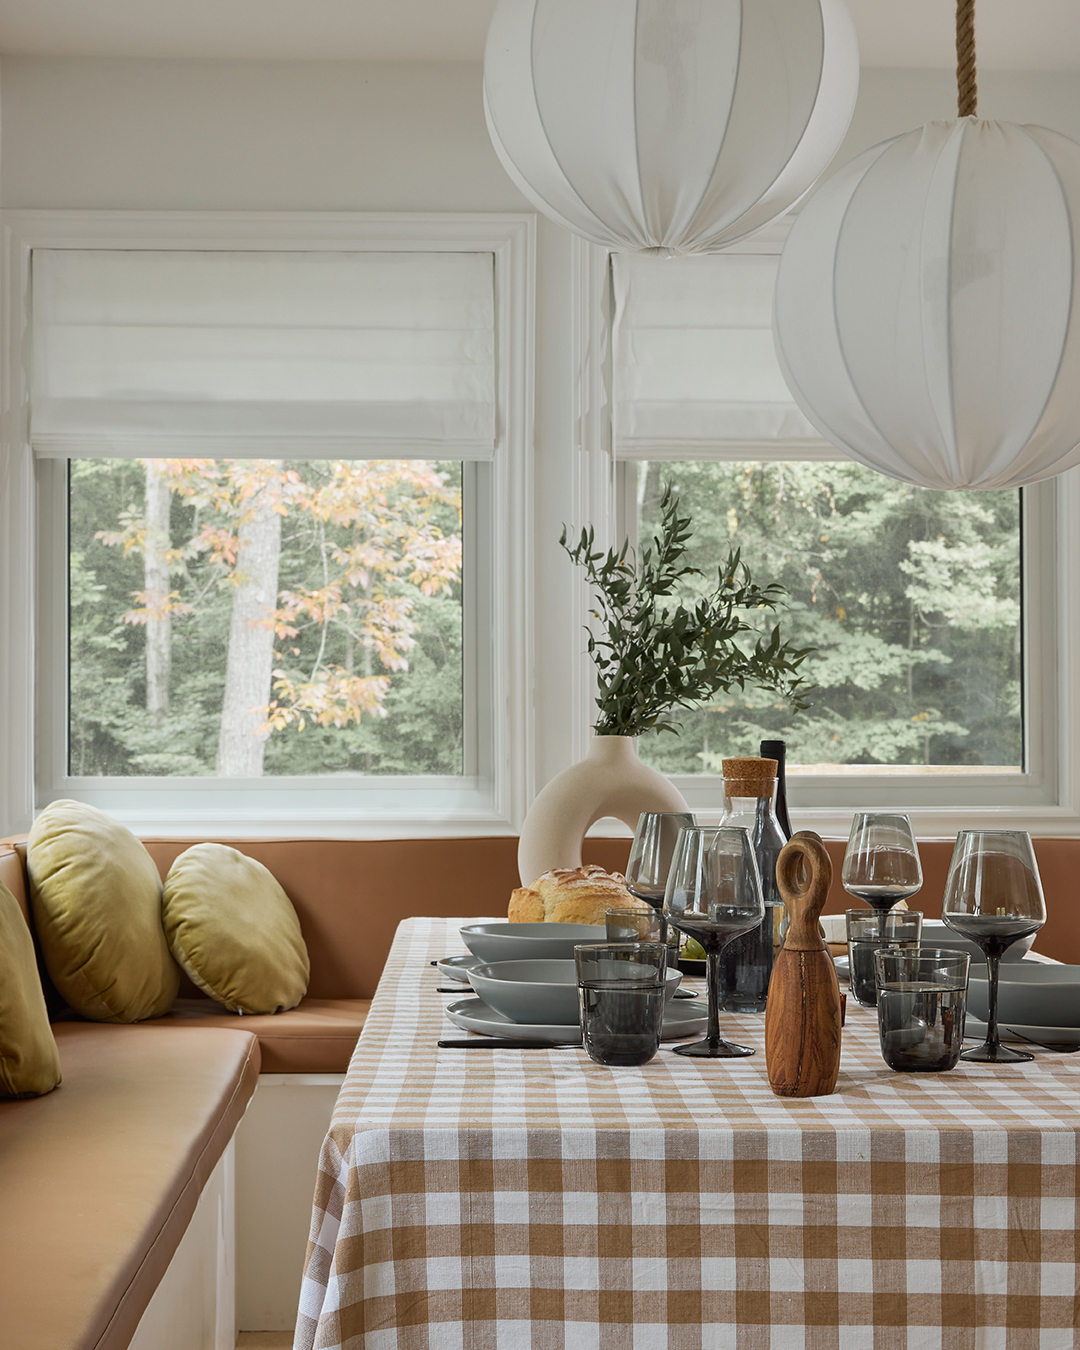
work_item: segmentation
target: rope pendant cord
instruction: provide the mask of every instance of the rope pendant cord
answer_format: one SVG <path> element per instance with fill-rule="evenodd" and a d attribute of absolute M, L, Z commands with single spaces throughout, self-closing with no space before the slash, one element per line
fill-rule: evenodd
<path fill-rule="evenodd" d="M 958 94 L 958 117 L 977 116 L 976 48 L 975 43 L 975 0 L 957 0 L 956 21 L 957 78 Z"/>

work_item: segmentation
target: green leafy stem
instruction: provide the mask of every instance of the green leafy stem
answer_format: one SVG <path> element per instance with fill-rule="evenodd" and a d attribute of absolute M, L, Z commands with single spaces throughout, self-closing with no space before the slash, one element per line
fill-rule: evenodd
<path fill-rule="evenodd" d="M 808 706 L 811 687 L 797 672 L 814 648 L 798 649 L 782 639 L 778 623 L 769 636 L 758 636 L 752 650 L 743 650 L 757 630 L 743 616 L 750 611 L 776 610 L 787 593 L 778 582 L 758 587 L 736 549 L 718 570 L 717 590 L 687 605 L 676 599 L 676 590 L 686 579 L 705 574 L 683 561 L 691 531 L 691 517 L 678 514 L 678 499 L 669 483 L 661 496 L 661 523 L 651 542 L 635 553 L 626 541 L 619 551 L 596 552 L 593 527 L 583 530 L 576 545 L 569 545 L 565 526 L 559 542 L 576 565 L 583 566 L 598 606 L 590 612 L 604 630 L 601 637 L 588 628 L 588 651 L 597 669 L 599 716 L 593 728 L 598 735 L 638 736 L 649 730 L 678 732 L 678 726 L 669 719 L 675 709 L 695 706 L 722 692 L 752 684 L 782 695 L 796 711 Z"/>

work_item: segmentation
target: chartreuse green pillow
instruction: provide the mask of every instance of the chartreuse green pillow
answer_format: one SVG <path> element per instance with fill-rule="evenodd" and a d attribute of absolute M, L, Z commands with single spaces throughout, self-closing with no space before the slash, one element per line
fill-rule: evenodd
<path fill-rule="evenodd" d="M 61 995 L 75 1011 L 95 1021 L 128 1023 L 164 1015 L 171 1008 L 179 988 L 179 972 L 170 954 L 161 923 L 161 886 L 156 866 L 141 842 L 121 824 L 97 809 L 78 802 L 61 800 L 48 805 L 33 824 L 28 837 L 27 866 L 36 931 L 47 970 Z"/>
<path fill-rule="evenodd" d="M 288 1010 L 300 1002 L 306 991 L 310 972 L 308 955 L 295 910 L 283 889 L 266 867 L 229 846 L 205 842 L 188 849 L 175 860 L 165 881 L 163 905 L 164 926 L 173 956 L 195 984 L 211 998 L 240 1014 L 265 1014 Z"/>
<path fill-rule="evenodd" d="M 18 1098 L 44 1095 L 61 1082 L 59 1058 L 42 991 L 32 939 L 18 902 L 8 889 L 0 882 L 0 1098 Z"/>

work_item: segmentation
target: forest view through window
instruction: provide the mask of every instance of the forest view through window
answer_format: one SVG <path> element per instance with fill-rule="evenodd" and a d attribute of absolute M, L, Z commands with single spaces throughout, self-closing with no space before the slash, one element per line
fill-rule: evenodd
<path fill-rule="evenodd" d="M 649 463 L 628 466 L 637 476 L 638 539 L 646 540 L 659 521 L 659 498 L 666 481 L 674 484 L 693 523 L 690 560 L 710 579 L 730 548 L 739 548 L 757 583 L 780 582 L 788 592 L 787 606 L 777 617 L 795 646 L 817 648 L 802 670 L 816 687 L 811 708 L 793 715 L 770 694 L 747 688 L 683 715 L 680 737 L 665 733 L 643 739 L 641 758 L 668 774 L 720 774 L 722 757 L 757 754 L 761 738 L 786 739 L 789 765 L 804 773 L 1017 772 L 1023 763 L 1020 530 L 1020 492 L 944 492 L 911 487 L 851 462 Z"/>
<path fill-rule="evenodd" d="M 116 460 L 86 459 L 69 463 L 69 773 L 74 776 L 462 775 L 463 765 L 461 462 L 390 461 Z"/>

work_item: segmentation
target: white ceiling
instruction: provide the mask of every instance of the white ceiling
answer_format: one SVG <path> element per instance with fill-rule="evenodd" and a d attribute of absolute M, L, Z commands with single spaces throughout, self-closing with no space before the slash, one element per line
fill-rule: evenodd
<path fill-rule="evenodd" d="M 1 53 L 176 58 L 432 60 L 480 61 L 486 28 L 496 0 L 0 0 L 0 49 Z M 977 0 L 978 63 L 982 69 L 1080 69 L 1080 0 Z M 848 0 L 858 31 L 864 66 L 953 67 L 954 0 Z"/>

